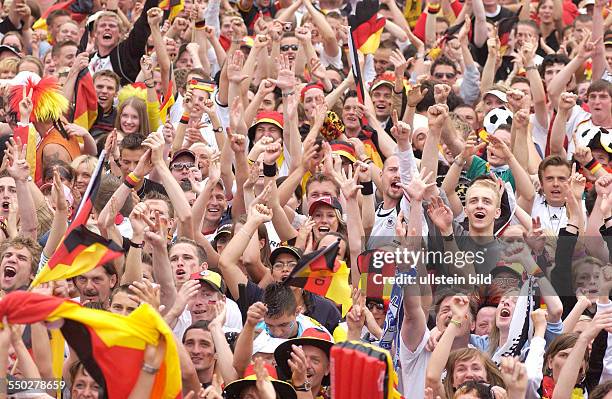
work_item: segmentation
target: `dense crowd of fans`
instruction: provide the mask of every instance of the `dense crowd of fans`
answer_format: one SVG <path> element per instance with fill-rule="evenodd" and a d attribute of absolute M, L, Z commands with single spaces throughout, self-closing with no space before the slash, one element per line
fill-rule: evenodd
<path fill-rule="evenodd" d="M 34 293 L 71 299 L 85 306 L 127 316 L 144 302 L 154 307 L 173 331 L 180 363 L 183 396 L 204 398 L 301 399 L 331 398 L 339 373 L 350 373 L 350 367 L 329 362 L 333 345 L 352 339 L 388 349 L 399 393 L 406 398 L 555 399 L 612 398 L 612 264 L 612 9 L 609 0 L 405 0 L 381 0 L 373 19 L 385 18 L 382 32 L 366 32 L 378 46 L 373 53 L 348 46 L 357 31 L 348 27 L 356 3 L 333 0 L 185 0 L 182 8 L 170 0 L 74 0 L 57 5 L 35 0 L 4 0 L 2 10 L 0 50 L 0 289 L 4 295 L 27 288 L 55 254 L 78 210 L 87 200 L 94 203 L 85 227 L 122 249 L 123 255 L 79 275 L 29 288 Z M 0 335 L 0 378 L 56 380 L 47 324 L 14 325 L 5 317 Z M 72 348 L 66 345 L 62 377 L 64 398 L 103 398 L 109 394 Z M 326 292 L 288 282 L 314 252 L 337 244 L 333 270 L 351 271 L 337 276 Z M 150 397 L 165 345 L 146 348 L 142 372 L 130 398 Z M 99 167 L 103 168 L 93 197 L 87 193 Z M 50 392 L 20 394 L 43 398 L 57 393 Z M 0 383 L 0 397 L 15 395 Z M 327 295 L 338 286 L 351 287 L 339 294 Z M 365 391 L 353 397 L 374 398 Z"/>

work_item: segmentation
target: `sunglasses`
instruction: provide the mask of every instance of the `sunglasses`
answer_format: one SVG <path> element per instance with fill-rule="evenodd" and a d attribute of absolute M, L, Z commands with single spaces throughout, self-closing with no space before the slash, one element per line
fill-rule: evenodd
<path fill-rule="evenodd" d="M 288 51 L 291 49 L 293 51 L 298 51 L 299 47 L 298 45 L 282 45 L 281 47 L 280 45 L 280 50 L 284 52 Z"/>
<path fill-rule="evenodd" d="M 454 73 L 435 73 L 434 76 L 437 79 L 441 79 L 445 78 L 448 79 L 452 79 L 457 75 Z"/>
<path fill-rule="evenodd" d="M 384 310 L 384 304 L 375 302 L 370 302 L 366 305 L 369 310 L 372 311 L 373 309 Z"/>
<path fill-rule="evenodd" d="M 177 171 L 186 169 L 187 170 L 191 169 L 191 168 L 195 167 L 195 164 L 193 163 L 188 162 L 184 163 L 180 162 L 178 162 L 171 165 L 171 169 Z"/>

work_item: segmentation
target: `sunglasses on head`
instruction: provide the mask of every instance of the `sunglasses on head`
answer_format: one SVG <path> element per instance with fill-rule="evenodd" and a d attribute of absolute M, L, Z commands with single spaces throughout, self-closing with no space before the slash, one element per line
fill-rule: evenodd
<path fill-rule="evenodd" d="M 298 45 L 282 45 L 281 47 L 280 45 L 280 50 L 284 52 L 285 52 L 291 49 L 293 51 L 298 51 L 299 47 Z"/>
<path fill-rule="evenodd" d="M 181 162 L 177 162 L 171 165 L 171 167 L 172 170 L 181 170 L 185 169 L 188 170 L 196 166 L 194 165 L 196 164 L 189 162 L 184 162 L 186 163 Z"/>
<path fill-rule="evenodd" d="M 438 72 L 440 73 L 434 73 L 434 77 L 437 79 L 441 79 L 445 78 L 448 79 L 452 79 L 457 75 L 454 73 L 442 73 Z"/>

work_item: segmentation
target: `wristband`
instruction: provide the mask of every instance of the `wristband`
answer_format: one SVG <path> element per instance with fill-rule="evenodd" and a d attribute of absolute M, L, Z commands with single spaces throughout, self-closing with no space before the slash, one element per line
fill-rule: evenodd
<path fill-rule="evenodd" d="M 216 128 L 213 128 L 213 132 L 216 133 L 223 133 L 223 128 L 224 127 L 220 126 Z"/>
<path fill-rule="evenodd" d="M 604 219 L 604 224 L 605 224 L 610 221 L 612 220 L 612 216 L 608 217 Z"/>
<path fill-rule="evenodd" d="M 441 5 L 439 4 L 428 4 L 427 8 L 427 12 L 430 14 L 436 14 L 440 11 L 441 7 Z"/>
<path fill-rule="evenodd" d="M 132 172 L 127 175 L 136 183 L 138 183 L 143 179 L 136 176 L 134 172 Z"/>
<path fill-rule="evenodd" d="M 451 233 L 451 234 L 447 236 L 443 236 L 443 240 L 449 242 L 454 240 L 454 233 Z"/>
<path fill-rule="evenodd" d="M 180 123 L 185 124 L 187 124 L 188 123 L 190 118 L 188 114 L 183 114 L 180 120 Z"/>
<path fill-rule="evenodd" d="M 143 363 L 141 370 L 149 374 L 156 375 L 159 370 L 159 368 L 156 368 L 145 363 Z"/>
<path fill-rule="evenodd" d="M 195 24 L 195 28 L 198 29 L 203 29 L 206 25 L 206 21 L 204 20 L 200 20 L 202 21 L 196 21 Z"/>
<path fill-rule="evenodd" d="M 137 248 L 143 248 L 144 246 L 144 241 L 140 243 L 136 243 L 130 240 L 129 243 L 130 247 Z"/>
<path fill-rule="evenodd" d="M 294 94 L 295 94 L 295 90 L 288 92 L 282 92 L 282 97 L 285 98 L 286 98 Z"/>
<path fill-rule="evenodd" d="M 588 163 L 584 165 L 585 168 L 589 170 L 598 162 L 595 158 L 592 158 L 592 160 L 588 162 Z"/>
<path fill-rule="evenodd" d="M 141 180 L 140 178 L 136 177 L 136 176 L 133 172 L 127 175 L 125 180 L 132 186 L 135 187 Z"/>
<path fill-rule="evenodd" d="M 454 319 L 452 319 L 451 318 L 450 323 L 454 324 L 458 327 L 461 327 L 462 326 L 462 322 Z"/>
<path fill-rule="evenodd" d="M 128 188 L 133 189 L 135 188 L 135 186 L 132 182 L 127 179 L 129 178 L 125 178 L 123 182 Z"/>
<path fill-rule="evenodd" d="M 362 195 L 371 195 L 374 193 L 372 180 L 367 182 L 363 182 L 360 184 L 364 187 L 361 188 L 361 190 Z"/>
<path fill-rule="evenodd" d="M 599 171 L 602 167 L 602 166 L 598 161 L 595 166 L 593 166 L 590 170 L 591 174 L 594 174 Z"/>
<path fill-rule="evenodd" d="M 525 67 L 525 69 L 526 71 L 537 70 L 537 67 L 534 65 L 529 66 Z"/>
<path fill-rule="evenodd" d="M 575 225 L 570 223 L 568 223 L 567 222 L 566 227 L 571 227 L 569 226 L 576 228 L 574 229 L 579 230 L 578 226 Z"/>
<path fill-rule="evenodd" d="M 393 93 L 397 95 L 401 95 L 403 94 L 403 90 L 399 90 L 401 91 L 397 92 L 394 87 L 393 89 Z"/>
<path fill-rule="evenodd" d="M 546 274 L 538 267 L 536 267 L 532 274 L 532 276 L 537 277 L 542 277 Z"/>
<path fill-rule="evenodd" d="M 247 161 L 248 165 L 252 165 L 256 162 L 252 160 L 248 158 L 247 158 Z"/>
<path fill-rule="evenodd" d="M 275 163 L 271 165 L 265 164 L 264 162 L 263 168 L 263 172 L 265 177 L 275 177 L 277 172 L 277 166 Z"/>

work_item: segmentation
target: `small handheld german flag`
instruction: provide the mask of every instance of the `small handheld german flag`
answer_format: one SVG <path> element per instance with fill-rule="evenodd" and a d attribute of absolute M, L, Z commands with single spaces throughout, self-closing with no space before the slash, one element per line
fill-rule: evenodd
<path fill-rule="evenodd" d="M 300 259 L 297 265 L 285 281 L 286 285 L 302 288 L 313 293 L 323 296 L 342 306 L 342 316 L 344 317 L 352 305 L 351 290 L 348 282 L 349 276 L 349 270 L 345 263 L 336 260 L 340 239 L 334 243 L 328 246 L 307 254 Z"/>

